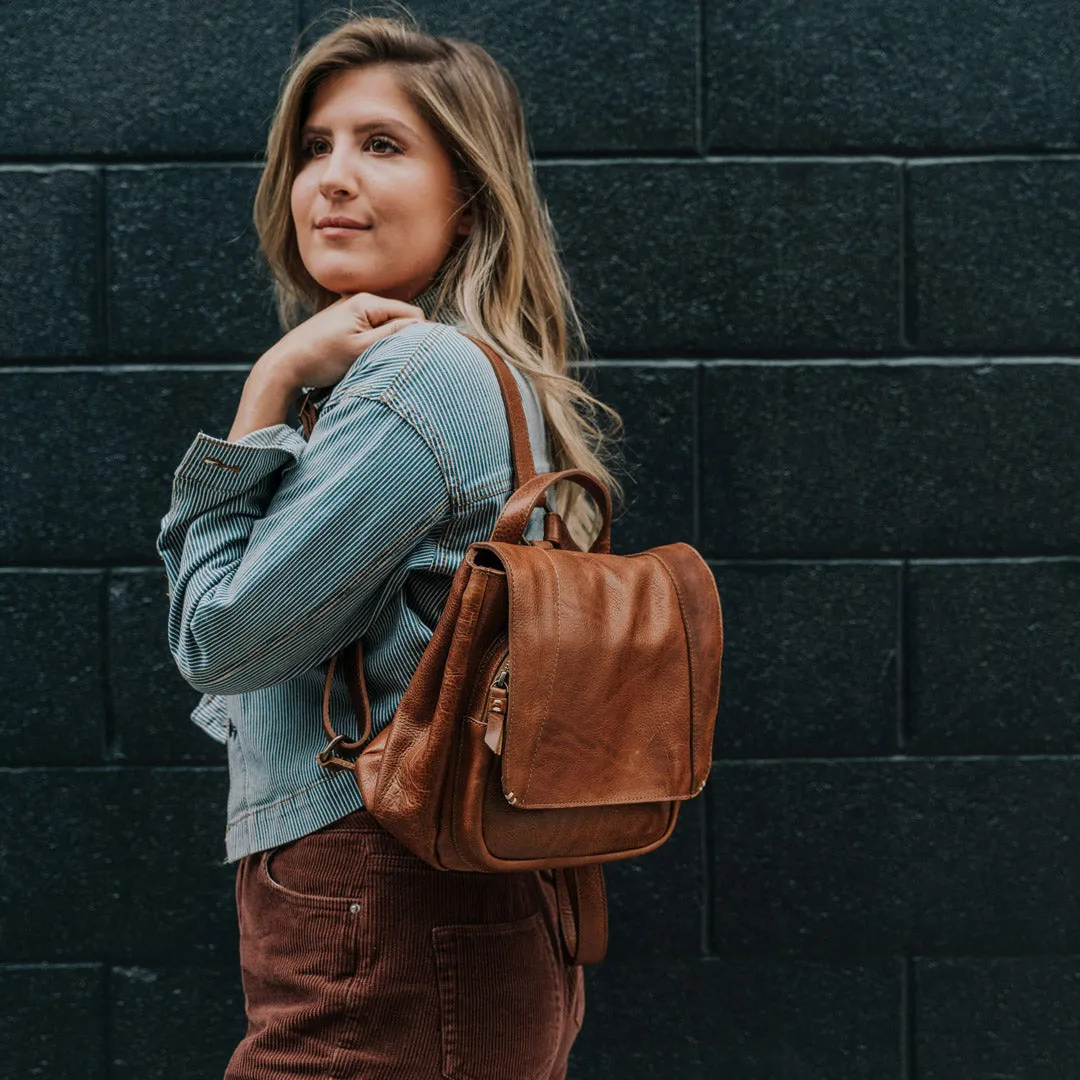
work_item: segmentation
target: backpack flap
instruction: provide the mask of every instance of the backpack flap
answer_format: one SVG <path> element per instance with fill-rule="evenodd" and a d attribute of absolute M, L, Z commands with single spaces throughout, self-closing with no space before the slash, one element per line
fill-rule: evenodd
<path fill-rule="evenodd" d="M 712 572 L 694 547 L 677 542 L 627 556 L 493 542 L 479 545 L 490 549 L 505 569 L 508 593 L 509 676 L 501 750 L 501 782 L 505 799 L 521 808 L 577 807 L 687 799 L 701 791 L 711 766 L 713 730 L 718 705 L 722 635 L 720 602 Z"/>

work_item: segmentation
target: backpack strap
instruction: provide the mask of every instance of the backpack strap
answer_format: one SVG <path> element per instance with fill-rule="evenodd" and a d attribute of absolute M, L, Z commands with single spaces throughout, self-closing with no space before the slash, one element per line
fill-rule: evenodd
<path fill-rule="evenodd" d="M 560 929 L 567 961 L 572 964 L 599 964 L 606 954 L 608 935 L 608 913 L 603 865 L 598 862 L 573 867 L 554 869 L 554 876 Z"/>
<path fill-rule="evenodd" d="M 510 432 L 512 467 L 512 498 L 517 490 L 537 477 L 521 395 L 509 365 L 486 343 L 471 335 L 464 335 L 476 344 L 488 357 L 495 371 L 503 396 Z M 578 550 L 578 546 L 573 539 L 562 517 L 556 511 L 548 509 L 545 513 L 543 543 L 565 549 Z M 521 526 L 523 531 L 526 526 L 527 522 Z"/>
<path fill-rule="evenodd" d="M 470 335 L 464 335 L 487 355 L 499 382 L 509 425 L 513 476 L 512 481 L 512 490 L 516 489 L 537 475 L 529 437 L 526 417 L 520 392 L 515 379 L 506 362 L 486 343 Z"/>

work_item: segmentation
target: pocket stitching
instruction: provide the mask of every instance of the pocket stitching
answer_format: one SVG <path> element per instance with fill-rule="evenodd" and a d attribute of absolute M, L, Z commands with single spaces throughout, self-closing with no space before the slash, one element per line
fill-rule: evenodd
<path fill-rule="evenodd" d="M 348 897 L 325 896 L 298 892 L 283 885 L 271 876 L 269 866 L 270 859 L 288 845 L 280 845 L 263 851 L 259 854 L 258 871 L 261 882 L 284 900 L 299 906 L 324 910 L 337 910 L 346 909 L 349 904 L 363 901 L 363 895 Z M 360 869 L 359 893 L 363 894 L 367 892 L 368 861 L 366 857 Z"/>

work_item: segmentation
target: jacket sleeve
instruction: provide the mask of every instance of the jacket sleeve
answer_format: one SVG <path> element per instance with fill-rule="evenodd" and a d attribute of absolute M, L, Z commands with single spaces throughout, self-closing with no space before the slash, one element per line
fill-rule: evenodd
<path fill-rule="evenodd" d="M 388 401 L 356 389 L 323 405 L 309 442 L 285 423 L 257 430 L 232 443 L 200 431 L 174 472 L 171 507 L 162 519 L 156 548 L 166 567 L 169 594 L 168 643 L 179 672 L 192 687 L 209 694 L 239 694 L 281 683 L 322 662 L 361 635 L 378 612 L 384 598 L 400 586 L 409 554 L 451 509 L 450 488 L 438 456 L 411 420 Z"/>

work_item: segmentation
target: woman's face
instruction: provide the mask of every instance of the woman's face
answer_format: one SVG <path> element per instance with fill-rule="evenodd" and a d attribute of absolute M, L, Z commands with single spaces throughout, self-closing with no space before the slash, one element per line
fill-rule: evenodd
<path fill-rule="evenodd" d="M 456 184 L 451 159 L 430 128 L 404 96 L 388 66 L 374 65 L 335 72 L 318 86 L 300 136 L 300 161 L 291 192 L 291 207 L 300 254 L 309 273 L 322 286 L 341 295 L 364 292 L 409 302 L 429 285 L 457 235 L 469 233 L 473 219 Z M 318 222 L 328 216 L 347 217 L 368 228 L 320 228 Z"/>

